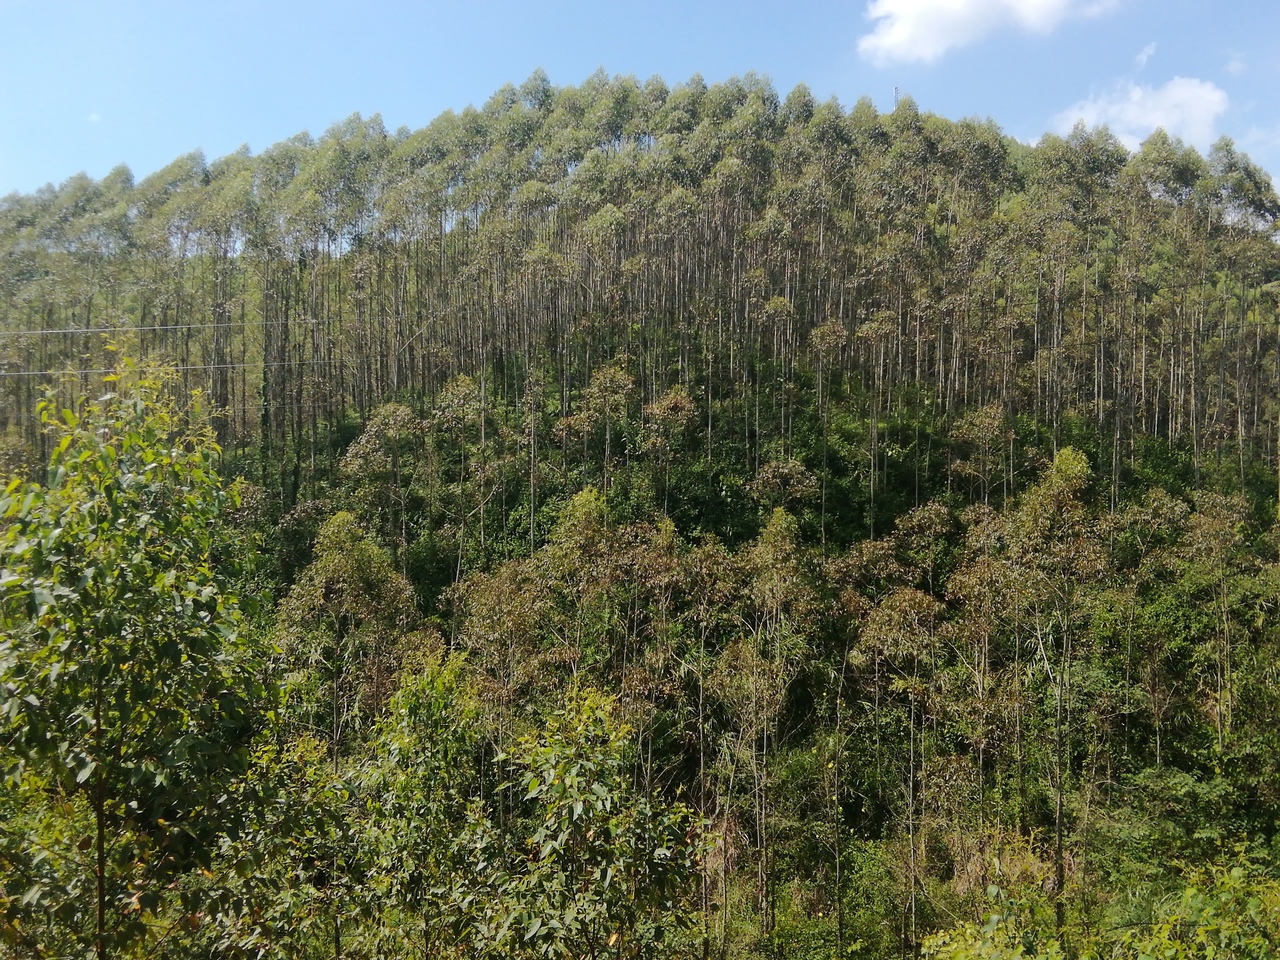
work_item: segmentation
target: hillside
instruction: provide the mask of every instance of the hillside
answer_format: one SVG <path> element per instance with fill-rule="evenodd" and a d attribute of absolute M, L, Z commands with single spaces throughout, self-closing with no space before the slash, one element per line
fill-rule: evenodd
<path fill-rule="evenodd" d="M 14 757 L 0 800 L 0 939 L 20 957 L 165 944 L 166 956 L 913 956 L 928 939 L 941 957 L 1162 949 L 1180 938 L 1179 915 L 1208 929 L 1246 902 L 1262 904 L 1226 938 L 1279 930 L 1280 706 L 1276 505 L 1280 449 L 1280 204 L 1268 176 L 1224 138 L 1205 156 L 1158 131 L 1131 154 L 1103 128 L 1022 145 L 990 122 L 944 120 L 901 98 L 892 113 L 776 93 L 759 77 L 675 85 L 595 74 L 577 89 L 534 77 L 418 131 L 386 132 L 377 116 L 215 160 L 189 154 L 136 184 L 127 170 L 0 199 L 0 466 L 20 475 L 0 502 L 0 737 Z"/>

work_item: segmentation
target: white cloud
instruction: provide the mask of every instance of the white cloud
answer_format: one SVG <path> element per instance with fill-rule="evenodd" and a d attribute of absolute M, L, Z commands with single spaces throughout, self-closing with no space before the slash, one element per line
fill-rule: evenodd
<path fill-rule="evenodd" d="M 1052 123 L 1059 133 L 1068 133 L 1078 120 L 1090 127 L 1105 125 L 1130 149 L 1134 149 L 1157 127 L 1203 150 L 1213 142 L 1217 118 L 1229 107 L 1228 94 L 1213 83 L 1195 78 L 1175 77 L 1160 87 L 1144 86 L 1128 81 L 1119 82 L 1110 92 L 1081 101 L 1056 115 Z"/>
<path fill-rule="evenodd" d="M 1156 52 L 1157 46 L 1155 42 L 1150 42 L 1136 55 L 1135 60 L 1136 65 L 1140 71 Z"/>
<path fill-rule="evenodd" d="M 1237 53 L 1232 55 L 1224 68 L 1227 73 L 1233 76 L 1238 76 L 1244 73 L 1247 68 L 1246 60 L 1243 54 Z"/>
<path fill-rule="evenodd" d="M 874 22 L 874 30 L 858 39 L 859 54 L 879 65 L 900 61 L 933 62 L 949 50 L 975 42 L 996 29 L 1010 25 L 1035 33 L 1048 34 L 1069 17 L 1096 16 L 1114 7 L 1119 0 L 870 0 L 865 15 Z"/>

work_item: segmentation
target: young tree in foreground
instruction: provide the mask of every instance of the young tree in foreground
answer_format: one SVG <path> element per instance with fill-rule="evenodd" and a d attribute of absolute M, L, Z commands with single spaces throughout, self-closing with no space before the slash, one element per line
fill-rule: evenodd
<path fill-rule="evenodd" d="M 482 806 L 474 806 L 470 824 L 458 843 L 461 855 L 473 865 L 470 877 L 453 890 L 459 943 L 472 958 L 578 957 L 596 960 L 662 960 L 693 955 L 696 949 L 686 938 L 695 923 L 694 905 L 700 850 L 700 828 L 685 804 L 651 800 L 629 787 L 625 753 L 628 730 L 612 719 L 611 702 L 598 694 L 571 695 L 565 710 L 551 717 L 545 731 L 519 739 L 508 758 L 511 781 L 503 786 L 520 817 L 519 830 L 505 834 L 495 828 Z"/>
<path fill-rule="evenodd" d="M 217 839 L 236 833 L 235 810 L 223 809 L 218 799 L 249 763 L 248 745 L 265 697 L 256 666 L 241 647 L 237 604 L 213 571 L 220 509 L 234 501 L 213 470 L 218 451 L 196 401 L 184 410 L 168 398 L 161 380 L 124 374 L 116 392 L 63 409 L 46 399 L 40 413 L 54 440 L 46 484 L 10 481 L 0 498 L 0 749 L 6 758 L 0 801 L 7 825 L 0 835 L 0 941 L 20 955 L 92 955 L 102 959 L 170 931 L 159 914 L 171 880 L 207 862 Z"/>

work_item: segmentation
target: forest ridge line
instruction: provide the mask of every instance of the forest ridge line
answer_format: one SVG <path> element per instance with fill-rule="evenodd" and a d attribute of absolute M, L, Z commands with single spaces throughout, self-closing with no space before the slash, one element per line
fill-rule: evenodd
<path fill-rule="evenodd" d="M 560 416 L 570 416 L 598 365 L 620 358 L 636 385 L 637 412 L 679 384 L 709 421 L 732 417 L 755 465 L 767 434 L 791 438 L 795 385 L 839 375 L 864 415 L 889 426 L 939 416 L 949 423 L 993 404 L 1034 431 L 1097 433 L 1085 447 L 1116 484 L 1142 437 L 1187 447 L 1196 471 L 1207 452 L 1246 465 L 1276 459 L 1275 196 L 1268 177 L 1224 138 L 1205 156 L 1157 131 L 1132 155 L 1103 129 L 1021 145 L 989 122 L 951 121 L 919 112 L 909 96 L 882 115 L 864 98 L 847 111 L 798 87 L 782 99 L 759 77 L 676 85 L 596 74 L 579 87 L 554 87 L 538 72 L 518 87 L 506 86 L 479 108 L 443 114 L 422 130 L 386 132 L 378 119 L 350 118 L 314 140 L 303 133 L 252 157 L 245 150 L 209 163 L 192 153 L 136 184 L 126 170 L 0 200 L 0 248 L 3 252 L 1 425 L 39 443 L 28 419 L 46 370 L 110 368 L 98 330 L 109 329 L 135 353 L 165 358 L 214 399 L 219 440 L 234 451 L 309 450 L 325 442 L 317 425 L 365 418 L 383 399 L 430 400 L 455 375 L 480 375 L 496 401 L 515 404 L 536 379 L 555 387 Z M 894 465 L 875 436 L 867 444 L 868 468 L 885 480 Z M 288 476 L 275 481 L 286 501 L 297 499 Z"/>

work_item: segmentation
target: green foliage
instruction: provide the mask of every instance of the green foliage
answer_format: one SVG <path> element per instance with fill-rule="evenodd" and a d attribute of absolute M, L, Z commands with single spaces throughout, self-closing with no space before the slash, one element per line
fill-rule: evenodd
<path fill-rule="evenodd" d="M 1210 867 L 1196 872 L 1179 897 L 1160 906 L 1157 918 L 1148 928 L 1127 931 L 1117 946 L 1115 955 L 1136 960 L 1198 960 L 1222 957 L 1238 960 L 1265 960 L 1275 955 L 1275 945 L 1280 942 L 1280 883 L 1238 865 L 1227 868 Z"/>
<path fill-rule="evenodd" d="M 480 786 L 479 752 L 482 746 L 477 706 L 466 685 L 461 657 L 442 659 L 439 653 L 428 653 L 398 690 L 374 735 L 375 755 L 365 772 L 359 792 L 364 804 L 354 824 L 368 867 L 369 883 L 355 895 L 368 903 L 372 915 L 381 919 L 372 930 L 378 956 L 407 954 L 418 949 L 431 956 L 446 956 L 459 937 L 453 932 L 460 911 L 453 892 L 468 881 L 473 865 L 460 856 L 466 845 L 458 840 L 466 832 L 468 805 Z"/>
<path fill-rule="evenodd" d="M 221 838 L 238 833 L 242 811 L 224 806 L 223 796 L 249 769 L 251 739 L 270 704 L 251 650 L 242 640 L 236 601 L 211 563 L 221 528 L 219 513 L 235 500 L 215 474 L 216 449 L 196 403 L 184 410 L 167 398 L 162 381 L 125 372 L 116 393 L 62 408 L 51 396 L 41 409 L 53 446 L 45 485 L 11 480 L 0 500 L 0 738 L 6 757 L 6 801 L 16 806 L 20 838 L 6 833 L 3 903 L 6 934 L 30 949 L 47 934 L 60 949 L 96 950 L 100 956 L 158 931 L 149 923 L 171 879 L 210 863 Z"/>
<path fill-rule="evenodd" d="M 1024 934 L 1009 917 L 993 913 L 984 924 L 971 923 L 931 936 L 922 947 L 922 956 L 939 960 L 1060 960 L 1066 956 L 1055 941 L 1050 941 L 1042 947 L 1029 946 Z"/>
<path fill-rule="evenodd" d="M 322 955 L 331 948 L 334 930 L 368 918 L 371 913 L 367 832 L 355 814 L 359 808 L 353 783 L 333 775 L 326 745 L 306 737 L 281 745 L 268 740 L 257 743 L 249 772 L 221 798 L 227 807 L 240 812 L 244 822 L 235 835 L 223 838 L 207 870 L 184 876 L 167 890 L 165 956 L 177 958 L 213 956 L 288 958 Z"/>
<path fill-rule="evenodd" d="M 303 571 L 278 608 L 278 632 L 292 699 L 297 701 L 289 714 L 305 724 L 312 736 L 327 737 L 335 759 L 352 735 L 352 728 L 368 727 L 386 704 L 397 685 L 396 673 L 410 634 L 417 621 L 413 588 L 394 570 L 390 558 L 364 533 L 353 515 L 342 510 L 325 521 L 318 531 L 313 560 Z"/>
<path fill-rule="evenodd" d="M 1157 905 L 1153 920 L 1105 930 L 1078 934 L 1072 950 L 1076 956 L 1117 960 L 1212 960 L 1219 957 L 1235 960 L 1263 960 L 1274 955 L 1275 944 L 1280 941 L 1280 884 L 1248 866 L 1210 867 L 1192 871 L 1182 892 Z M 1045 939 L 1043 925 L 1021 915 L 1015 903 L 1003 912 L 993 913 L 984 924 L 967 923 L 932 936 L 925 942 L 922 955 L 940 960 L 1016 960 L 1020 958 L 1060 958 L 1068 955 L 1057 938 Z"/>
<path fill-rule="evenodd" d="M 462 919 L 474 956 L 655 958 L 693 955 L 685 937 L 695 921 L 691 903 L 701 850 L 697 820 L 684 804 L 664 804 L 631 788 L 625 765 L 627 731 L 613 719 L 611 702 L 596 694 L 573 696 L 565 709 L 553 715 L 545 731 L 521 738 L 505 759 L 514 778 L 502 788 L 520 827 L 500 833 L 478 807 L 462 843 L 476 873 L 459 888 Z"/>

